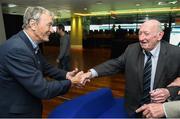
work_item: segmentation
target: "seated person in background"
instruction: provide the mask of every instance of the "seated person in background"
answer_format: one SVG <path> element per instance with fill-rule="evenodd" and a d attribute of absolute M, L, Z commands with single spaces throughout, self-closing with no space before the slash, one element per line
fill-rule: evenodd
<path fill-rule="evenodd" d="M 176 101 L 171 101 L 162 103 L 153 103 L 155 102 L 148 104 L 146 104 L 142 106 L 136 110 L 137 113 L 142 112 L 143 112 L 143 116 L 147 118 L 157 118 L 167 116 L 165 117 L 172 118 L 176 118 L 180 117 L 180 101 L 177 101 L 179 99 L 180 95 L 180 77 L 179 77 L 169 85 L 167 86 L 170 87 L 175 87 L 175 86 L 179 89 L 176 96 L 177 97 L 179 98 L 176 98 Z M 162 89 L 157 89 L 155 90 L 159 91 Z"/>

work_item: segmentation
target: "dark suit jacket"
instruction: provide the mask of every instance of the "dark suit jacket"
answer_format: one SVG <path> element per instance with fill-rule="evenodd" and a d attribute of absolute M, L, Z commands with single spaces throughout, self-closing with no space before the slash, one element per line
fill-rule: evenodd
<path fill-rule="evenodd" d="M 125 72 L 126 79 L 125 96 L 125 105 L 130 115 L 134 113 L 136 109 L 140 106 L 140 101 L 142 97 L 143 91 L 143 75 L 144 59 L 144 55 L 139 43 L 134 43 L 136 44 L 129 45 L 125 52 L 119 57 L 115 59 L 110 60 L 104 63 L 99 65 L 94 68 L 97 72 L 99 77 L 100 76 L 101 76 L 113 74 L 119 72 Z M 180 48 L 175 46 L 173 46 L 162 40 L 160 48 L 160 52 L 156 70 L 154 85 L 154 89 L 158 88 L 162 88 L 165 87 L 171 82 L 178 76 L 180 76 Z"/>
<path fill-rule="evenodd" d="M 0 104 L 0 117 L 20 117 L 18 116 L 27 117 L 41 117 L 42 111 L 42 106 L 41 99 L 47 99 L 66 93 L 71 86 L 71 82 L 65 78 L 67 72 L 58 69 L 48 64 L 40 53 L 38 58 L 34 51 L 32 45 L 27 37 L 22 30 L 19 33 L 13 36 L 2 45 L 0 47 Z M 55 79 L 49 81 L 43 78 L 44 73 L 45 74 Z"/>

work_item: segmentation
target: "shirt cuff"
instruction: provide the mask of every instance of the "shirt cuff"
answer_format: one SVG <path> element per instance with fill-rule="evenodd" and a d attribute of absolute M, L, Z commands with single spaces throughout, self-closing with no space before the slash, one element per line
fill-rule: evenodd
<path fill-rule="evenodd" d="M 93 69 L 90 69 L 90 70 L 92 74 L 92 78 L 97 77 L 98 77 L 98 73 Z"/>
<path fill-rule="evenodd" d="M 167 116 L 167 114 L 164 106 L 164 102 L 163 104 L 163 109 L 165 116 L 166 118 Z"/>

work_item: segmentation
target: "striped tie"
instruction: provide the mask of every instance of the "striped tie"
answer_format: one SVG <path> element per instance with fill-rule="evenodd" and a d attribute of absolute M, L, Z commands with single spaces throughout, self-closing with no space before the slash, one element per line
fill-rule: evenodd
<path fill-rule="evenodd" d="M 143 96 L 141 102 L 142 106 L 144 104 L 146 104 L 150 102 L 150 93 L 149 95 L 150 89 L 150 85 L 151 77 L 152 63 L 151 56 L 153 55 L 149 52 L 145 51 L 146 57 L 147 55 L 147 60 L 145 64 L 143 76 Z"/>

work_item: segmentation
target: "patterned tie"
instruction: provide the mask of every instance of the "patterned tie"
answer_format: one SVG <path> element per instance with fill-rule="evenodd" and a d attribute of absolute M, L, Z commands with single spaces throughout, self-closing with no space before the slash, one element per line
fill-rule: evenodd
<path fill-rule="evenodd" d="M 146 57 L 147 55 L 147 60 L 145 64 L 143 76 L 143 96 L 141 101 L 141 105 L 146 104 L 150 102 L 150 93 L 149 95 L 150 89 L 150 85 L 151 77 L 152 63 L 151 57 L 152 55 L 150 52 L 146 51 L 145 50 Z"/>

